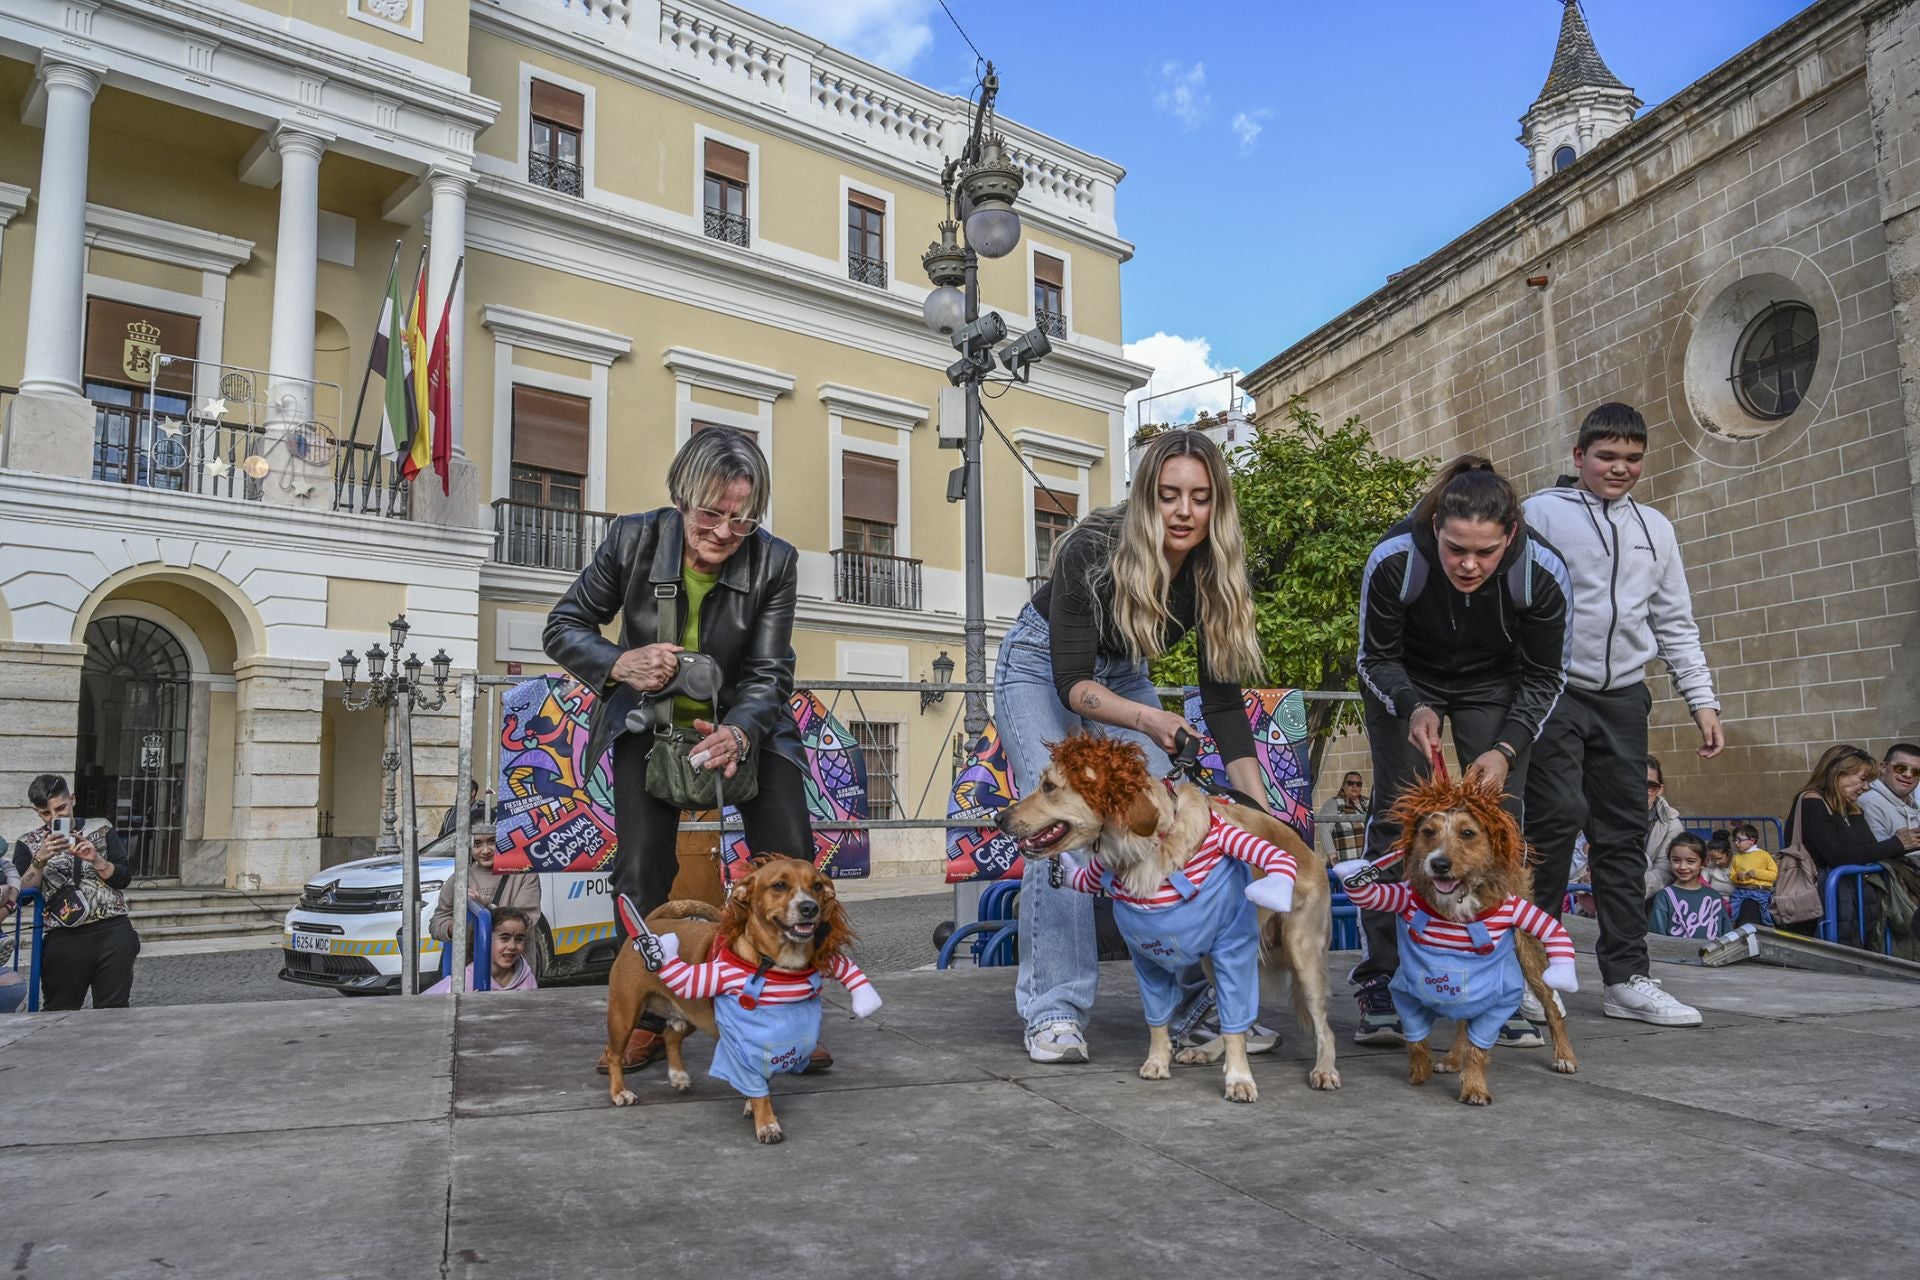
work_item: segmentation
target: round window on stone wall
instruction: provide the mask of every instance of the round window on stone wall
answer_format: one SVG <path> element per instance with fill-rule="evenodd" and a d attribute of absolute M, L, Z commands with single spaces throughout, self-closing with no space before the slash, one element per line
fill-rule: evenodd
<path fill-rule="evenodd" d="M 1742 410 L 1763 421 L 1774 421 L 1790 416 L 1803 400 L 1817 360 L 1819 343 L 1817 318 L 1811 308 L 1800 302 L 1774 302 L 1752 320 L 1738 341 L 1729 378 Z"/>
<path fill-rule="evenodd" d="M 1560 172 L 1570 167 L 1576 160 L 1576 153 L 1572 147 L 1563 145 L 1554 151 L 1552 158 L 1552 166 L 1555 173 Z"/>

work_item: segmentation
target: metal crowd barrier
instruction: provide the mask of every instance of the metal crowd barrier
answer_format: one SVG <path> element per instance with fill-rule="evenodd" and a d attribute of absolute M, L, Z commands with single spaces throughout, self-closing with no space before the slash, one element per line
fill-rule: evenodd
<path fill-rule="evenodd" d="M 482 992 L 491 990 L 491 912 L 469 902 L 466 912 L 473 941 L 473 954 L 475 958 L 473 991 Z M 443 979 L 452 975 L 452 960 L 454 949 L 451 944 L 443 944 L 441 951 L 440 974 Z M 485 963 L 478 963 L 480 957 L 485 957 Z"/>
<path fill-rule="evenodd" d="M 28 1012 L 38 1012 L 41 1006 L 41 982 L 44 929 L 44 897 L 41 890 L 37 887 L 21 889 L 14 919 L 14 951 L 11 960 L 11 970 L 18 973 L 21 953 L 20 940 L 22 921 L 28 903 L 32 905 L 33 916 L 30 934 L 29 985 L 26 1006 Z"/>
<path fill-rule="evenodd" d="M 1699 836 L 1704 840 L 1710 839 L 1716 830 L 1730 830 L 1740 824 L 1751 824 L 1765 833 L 1770 829 L 1774 838 L 1770 848 L 1776 851 L 1785 845 L 1783 821 L 1779 818 L 1767 816 L 1689 816 L 1681 815 L 1680 821 L 1684 830 Z"/>
<path fill-rule="evenodd" d="M 1824 878 L 1824 914 L 1816 930 L 1816 936 L 1823 941 L 1839 944 L 1839 920 L 1840 884 L 1843 879 L 1853 879 L 1856 907 L 1856 925 L 1859 932 L 1861 950 L 1872 950 L 1867 944 L 1866 877 L 1870 874 L 1881 874 L 1887 870 L 1883 863 L 1849 865 L 1831 869 Z M 1880 954 L 1893 955 L 1892 931 L 1883 924 Z"/>

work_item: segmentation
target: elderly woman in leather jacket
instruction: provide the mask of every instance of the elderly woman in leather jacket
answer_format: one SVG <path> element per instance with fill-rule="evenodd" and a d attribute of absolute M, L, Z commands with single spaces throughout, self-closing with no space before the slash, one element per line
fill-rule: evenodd
<path fill-rule="evenodd" d="M 645 790 L 646 766 L 654 735 L 625 732 L 626 714 L 669 684 L 682 648 L 704 653 L 717 662 L 722 678 L 718 724 L 705 705 L 675 700 L 674 721 L 704 735 L 692 752 L 726 779 L 757 770 L 758 793 L 739 807 L 750 849 L 810 858 L 813 843 L 806 807 L 803 745 L 787 706 L 795 678 L 791 633 L 795 613 L 797 552 L 760 524 L 770 498 L 767 460 L 750 438 L 732 429 L 711 426 L 696 433 L 678 452 L 666 474 L 671 506 L 618 518 L 592 560 L 549 615 L 543 638 L 547 655 L 599 694 L 590 723 L 588 760 L 612 744 L 617 850 L 612 878 L 614 890 L 631 896 L 643 916 L 667 901 L 677 870 L 678 809 Z M 600 628 L 618 617 L 621 642 L 606 640 Z"/>

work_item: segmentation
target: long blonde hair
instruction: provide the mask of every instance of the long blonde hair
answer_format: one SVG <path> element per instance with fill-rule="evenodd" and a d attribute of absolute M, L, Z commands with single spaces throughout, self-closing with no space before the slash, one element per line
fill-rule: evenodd
<path fill-rule="evenodd" d="M 1252 594 L 1246 572 L 1245 542 L 1227 464 L 1218 447 L 1200 432 L 1174 428 L 1154 438 L 1140 456 L 1128 501 L 1093 511 L 1056 544 L 1053 561 L 1060 562 L 1060 547 L 1072 538 L 1099 535 L 1113 547 L 1111 555 L 1096 557 L 1092 584 L 1095 595 L 1111 595 L 1113 636 L 1134 661 L 1153 660 L 1164 652 L 1163 638 L 1171 616 L 1167 604 L 1172 579 L 1163 549 L 1165 534 L 1157 492 L 1164 463 L 1175 457 L 1194 457 L 1206 467 L 1213 495 L 1208 537 L 1189 554 L 1195 576 L 1199 628 L 1206 642 L 1206 677 L 1255 686 L 1266 678 L 1256 630 Z"/>

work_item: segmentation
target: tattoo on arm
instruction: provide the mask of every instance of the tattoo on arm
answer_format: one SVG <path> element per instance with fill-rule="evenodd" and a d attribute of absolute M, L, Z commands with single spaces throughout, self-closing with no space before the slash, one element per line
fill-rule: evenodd
<path fill-rule="evenodd" d="M 1080 697 L 1080 706 L 1085 711 L 1092 712 L 1102 704 L 1099 697 L 1093 690 L 1086 690 Z"/>

